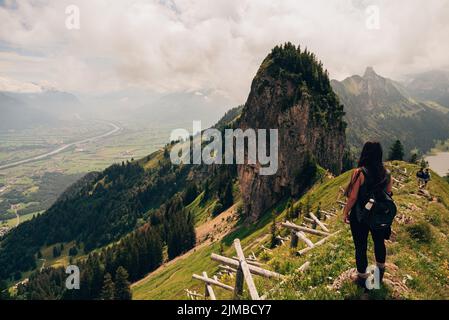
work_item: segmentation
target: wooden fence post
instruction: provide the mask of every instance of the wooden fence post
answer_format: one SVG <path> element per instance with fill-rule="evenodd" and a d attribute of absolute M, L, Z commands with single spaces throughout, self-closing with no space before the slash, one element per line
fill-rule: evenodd
<path fill-rule="evenodd" d="M 216 297 L 212 287 L 209 283 L 205 283 L 205 299 L 207 299 L 207 297 L 210 297 L 211 300 L 216 300 Z M 208 278 L 207 272 L 203 272 L 203 276 L 204 278 Z"/>
<path fill-rule="evenodd" d="M 252 300 L 260 300 L 260 298 L 255 285 L 249 268 L 243 251 L 241 247 L 240 241 L 239 239 L 235 239 L 234 241 L 234 245 L 236 250 L 237 255 L 240 261 L 240 263 L 239 272 L 241 269 L 241 272 L 246 283 Z M 237 288 L 237 282 L 236 284 L 235 288 L 236 286 Z"/>
<path fill-rule="evenodd" d="M 237 256 L 236 258 L 229 258 L 212 253 L 211 259 L 222 264 L 218 267 L 225 272 L 232 275 L 236 273 L 235 287 L 232 287 L 219 281 L 217 277 L 209 278 L 206 272 L 202 272 L 202 276 L 194 274 L 191 276 L 195 279 L 205 282 L 205 295 L 190 291 L 186 289 L 188 296 L 193 299 L 209 297 L 211 300 L 215 300 L 216 296 L 212 286 L 216 286 L 225 290 L 232 291 L 234 295 L 234 299 L 240 299 L 243 294 L 244 282 L 247 285 L 250 296 L 252 300 L 261 300 L 253 279 L 253 274 L 267 278 L 274 279 L 281 281 L 286 280 L 285 276 L 275 272 L 264 269 L 258 266 L 260 263 L 256 262 L 257 258 L 253 252 L 248 261 L 245 256 L 239 239 L 234 239 L 234 245 L 236 250 Z"/>
<path fill-rule="evenodd" d="M 243 293 L 244 277 L 242 268 L 239 266 L 236 273 L 236 278 L 234 290 L 234 300 L 239 300 Z"/>
<path fill-rule="evenodd" d="M 291 234 L 291 248 L 297 248 L 298 244 L 298 238 L 299 240 L 297 233 L 294 231 L 292 231 Z"/>

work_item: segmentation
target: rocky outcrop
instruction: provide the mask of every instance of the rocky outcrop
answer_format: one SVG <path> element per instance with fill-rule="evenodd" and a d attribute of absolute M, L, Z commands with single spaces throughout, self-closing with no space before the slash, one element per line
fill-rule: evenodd
<path fill-rule="evenodd" d="M 253 165 L 245 164 L 238 167 L 239 179 L 244 202 L 245 212 L 255 219 L 285 196 L 298 195 L 303 192 L 307 182 L 307 173 L 303 170 L 314 161 L 321 166 L 335 173 L 340 173 L 345 143 L 345 125 L 342 119 L 343 110 L 331 88 L 327 74 L 316 60 L 313 54 L 303 52 L 289 44 L 282 47 L 278 47 L 266 58 L 253 81 L 250 94 L 242 113 L 239 125 L 241 129 L 279 129 L 279 168 L 276 174 L 269 176 L 259 175 L 260 164 Z"/>

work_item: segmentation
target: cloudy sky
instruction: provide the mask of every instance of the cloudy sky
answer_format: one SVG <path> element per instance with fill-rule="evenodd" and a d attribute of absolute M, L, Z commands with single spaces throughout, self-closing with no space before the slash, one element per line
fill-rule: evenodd
<path fill-rule="evenodd" d="M 349 75 L 362 73 L 367 65 L 373 66 L 380 74 L 398 79 L 405 74 L 437 68 L 447 68 L 449 64 L 449 1 L 443 0 L 313 0 L 69 0 L 0 0 L 0 73 L 3 83 L 33 82 L 79 93 L 105 93 L 136 88 L 163 93 L 186 91 L 216 90 L 237 103 L 245 102 L 251 80 L 262 60 L 274 45 L 288 41 L 307 47 L 316 53 L 331 73 L 332 78 L 341 79 Z M 65 11 L 70 4 L 78 6 L 80 14 L 80 30 L 67 29 L 67 19 L 73 17 Z"/>

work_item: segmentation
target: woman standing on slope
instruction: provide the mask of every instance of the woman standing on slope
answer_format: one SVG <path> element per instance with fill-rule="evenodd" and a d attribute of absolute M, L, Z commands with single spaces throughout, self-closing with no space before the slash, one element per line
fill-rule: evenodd
<path fill-rule="evenodd" d="M 392 186 L 391 175 L 386 169 L 383 163 L 383 152 L 380 143 L 376 142 L 367 142 L 364 146 L 359 160 L 358 167 L 354 172 L 345 193 L 348 198 L 347 204 L 344 209 L 344 222 L 350 224 L 355 248 L 355 255 L 358 274 L 356 283 L 361 287 L 365 289 L 366 280 L 370 274 L 366 272 L 368 266 L 367 251 L 368 235 L 370 232 L 374 243 L 374 249 L 376 261 L 380 272 L 380 283 L 382 281 L 385 270 L 386 253 L 385 240 L 390 238 L 391 232 L 391 227 L 381 230 L 371 228 L 369 224 L 363 221 L 359 212 L 365 207 L 369 210 L 373 203 L 371 199 L 367 199 L 365 195 L 378 191 L 385 192 L 390 196 L 392 195 Z"/>

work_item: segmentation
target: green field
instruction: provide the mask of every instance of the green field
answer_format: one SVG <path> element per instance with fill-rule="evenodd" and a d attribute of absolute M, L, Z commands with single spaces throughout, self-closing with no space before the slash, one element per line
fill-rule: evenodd
<path fill-rule="evenodd" d="M 171 128 L 167 127 L 156 128 L 144 127 L 138 127 L 133 123 L 119 123 L 122 130 L 114 135 L 98 140 L 69 148 L 63 152 L 48 158 L 9 169 L 0 170 L 0 221 L 9 220 L 15 217 L 10 205 L 20 205 L 19 215 L 27 215 L 45 210 L 49 207 L 66 188 L 85 174 L 89 172 L 102 170 L 112 164 L 128 160 L 141 158 L 160 148 L 168 141 Z M 101 134 L 111 129 L 108 125 L 97 122 L 89 122 L 81 126 L 72 125 L 61 129 L 49 128 L 38 128 L 16 132 L 7 132 L 0 133 L 0 164 L 24 159 L 54 150 L 61 143 L 68 143 Z"/>
<path fill-rule="evenodd" d="M 2 225 L 12 228 L 10 227 L 15 227 L 17 224 L 17 218 L 12 218 L 8 220 L 3 220 L 0 224 L 1 227 Z M 20 223 L 22 223 L 32 219 L 36 214 L 39 214 L 39 212 L 37 213 L 33 213 L 21 216 L 20 217 Z"/>

